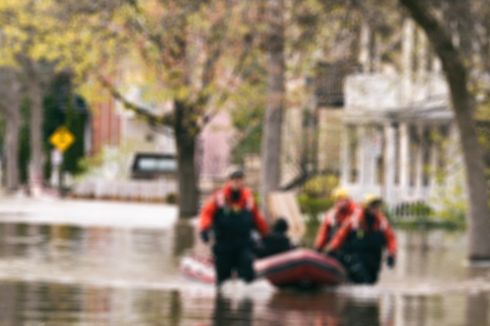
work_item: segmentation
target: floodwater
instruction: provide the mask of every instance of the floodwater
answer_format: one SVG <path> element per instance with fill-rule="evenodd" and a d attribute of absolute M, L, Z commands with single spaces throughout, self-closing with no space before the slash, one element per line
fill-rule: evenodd
<path fill-rule="evenodd" d="M 167 229 L 143 229 L 2 223 L 0 227 L 0 325 L 193 325 L 197 326 L 218 325 L 314 325 L 490 325 L 490 273 L 488 269 L 467 267 L 464 260 L 465 240 L 463 233 L 438 231 L 398 231 L 399 253 L 397 268 L 383 271 L 380 284 L 373 286 L 345 286 L 313 293 L 279 292 L 263 281 L 259 281 L 250 286 L 237 282 L 228 284 L 221 295 L 217 296 L 212 286 L 192 282 L 181 277 L 178 271 L 178 261 L 193 245 L 193 227 L 187 224 L 179 224 Z"/>

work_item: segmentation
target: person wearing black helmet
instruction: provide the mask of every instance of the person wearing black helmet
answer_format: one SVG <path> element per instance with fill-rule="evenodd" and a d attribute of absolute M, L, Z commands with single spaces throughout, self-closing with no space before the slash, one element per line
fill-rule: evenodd
<path fill-rule="evenodd" d="M 253 269 L 253 248 L 252 231 L 256 230 L 264 237 L 268 232 L 268 226 L 258 208 L 253 197 L 251 190 L 244 185 L 244 173 L 240 169 L 230 173 L 228 182 L 208 199 L 201 211 L 199 218 L 199 227 L 201 239 L 207 244 L 210 240 L 210 234 L 214 233 L 214 241 L 213 250 L 218 287 L 232 276 L 232 272 L 236 271 L 240 278 L 247 282 L 254 281 L 255 273 Z"/>
<path fill-rule="evenodd" d="M 266 236 L 263 239 L 256 251 L 258 257 L 262 258 L 285 252 L 294 248 L 288 237 L 287 233 L 289 226 L 287 221 L 283 218 L 278 218 L 275 222 L 270 233 Z"/>

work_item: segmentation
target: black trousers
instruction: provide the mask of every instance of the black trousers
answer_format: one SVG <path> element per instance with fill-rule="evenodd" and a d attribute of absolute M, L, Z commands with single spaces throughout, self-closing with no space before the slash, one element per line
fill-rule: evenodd
<path fill-rule="evenodd" d="M 353 283 L 360 284 L 373 284 L 377 282 L 379 274 L 381 267 L 381 261 L 382 257 L 381 253 L 375 252 L 372 253 L 366 252 L 362 253 L 349 253 L 343 254 L 340 260 L 342 264 L 343 264 L 347 271 L 349 280 Z"/>
<path fill-rule="evenodd" d="M 216 279 L 218 285 L 231 278 L 233 273 L 236 272 L 239 278 L 248 283 L 253 281 L 255 278 L 255 272 L 253 268 L 254 255 L 251 247 L 245 246 L 236 246 L 228 245 L 225 243 L 218 243 L 213 249 L 215 260 Z"/>

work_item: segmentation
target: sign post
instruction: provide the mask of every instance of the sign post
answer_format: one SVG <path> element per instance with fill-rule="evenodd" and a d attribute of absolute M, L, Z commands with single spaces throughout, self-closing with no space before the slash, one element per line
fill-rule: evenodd
<path fill-rule="evenodd" d="M 57 185 L 59 190 L 60 196 L 63 192 L 63 173 L 62 169 L 63 163 L 63 155 L 66 150 L 75 142 L 75 137 L 66 127 L 62 126 L 56 129 L 54 133 L 50 136 L 49 141 L 55 148 L 52 153 L 52 158 L 53 172 L 56 171 L 57 177 L 51 180 L 57 180 Z"/>

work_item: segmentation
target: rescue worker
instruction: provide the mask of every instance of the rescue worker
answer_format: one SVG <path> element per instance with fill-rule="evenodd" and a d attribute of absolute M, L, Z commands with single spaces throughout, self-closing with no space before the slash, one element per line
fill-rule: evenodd
<path fill-rule="evenodd" d="M 356 208 L 356 204 L 351 199 L 347 190 L 340 187 L 335 189 L 332 194 L 332 198 L 335 202 L 334 206 L 328 210 L 323 219 L 322 224 L 319 229 L 315 241 L 314 248 L 319 252 L 323 251 L 325 245 L 329 242 L 344 223 L 344 222 L 348 220 L 354 212 Z"/>
<path fill-rule="evenodd" d="M 268 227 L 263 217 L 259 211 L 252 195 L 252 191 L 244 186 L 244 172 L 236 171 L 229 176 L 229 180 L 224 187 L 211 196 L 202 209 L 199 219 L 200 238 L 207 244 L 210 240 L 210 232 L 213 232 L 215 241 L 213 246 L 213 250 L 217 284 L 218 287 L 232 276 L 232 272 L 236 272 L 240 278 L 247 282 L 253 281 L 255 277 L 253 266 L 253 249 L 252 230 L 257 230 L 263 238 L 268 232 Z"/>
<path fill-rule="evenodd" d="M 283 218 L 278 218 L 272 227 L 272 231 L 266 236 L 262 240 L 259 247 L 256 252 L 258 257 L 262 258 L 274 255 L 285 252 L 294 248 L 289 239 L 287 233 L 289 226 L 287 221 Z"/>
<path fill-rule="evenodd" d="M 397 246 L 395 235 L 387 219 L 381 211 L 382 201 L 379 196 L 367 195 L 363 207 L 356 209 L 351 219 L 345 223 L 327 246 L 327 252 L 335 252 L 342 249 L 342 256 L 341 261 L 347 269 L 350 280 L 354 283 L 358 283 L 373 284 L 377 282 L 381 264 L 384 249 L 386 248 L 388 253 L 387 260 L 387 265 L 391 268 L 395 267 Z"/>

